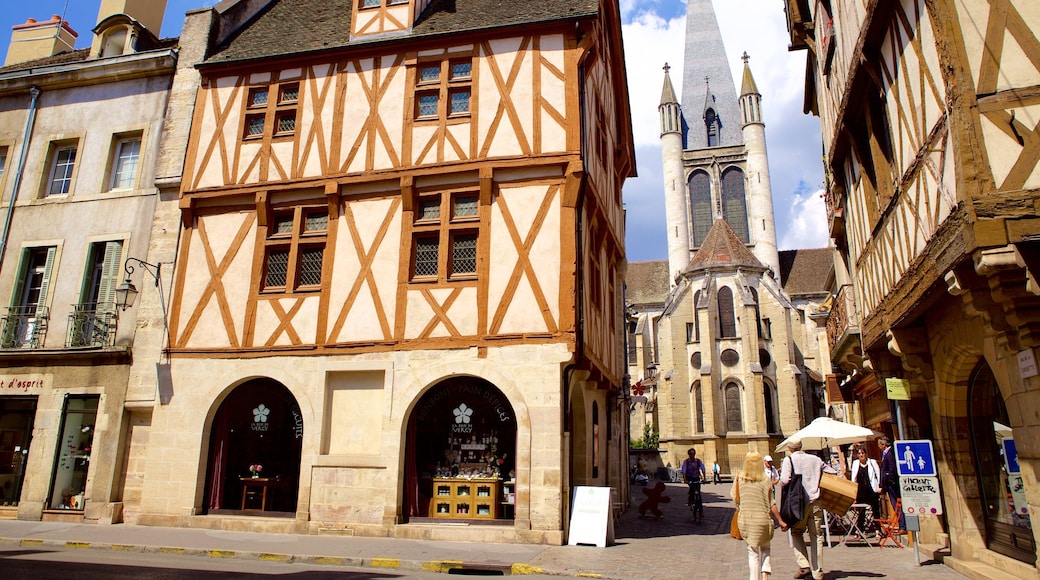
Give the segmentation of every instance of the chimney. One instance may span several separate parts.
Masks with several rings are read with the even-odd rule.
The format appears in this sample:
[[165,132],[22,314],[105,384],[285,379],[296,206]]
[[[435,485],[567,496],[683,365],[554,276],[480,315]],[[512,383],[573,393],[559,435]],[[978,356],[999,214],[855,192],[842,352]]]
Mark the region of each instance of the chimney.
[[105,19],[113,15],[124,14],[137,21],[158,38],[167,5],[167,0],[101,0],[100,6],[96,23],[100,23]]
[[76,39],[78,35],[59,15],[53,15],[50,20],[39,22],[32,18],[27,19],[26,23],[13,26],[11,39],[4,66],[30,61],[51,56],[74,49]]

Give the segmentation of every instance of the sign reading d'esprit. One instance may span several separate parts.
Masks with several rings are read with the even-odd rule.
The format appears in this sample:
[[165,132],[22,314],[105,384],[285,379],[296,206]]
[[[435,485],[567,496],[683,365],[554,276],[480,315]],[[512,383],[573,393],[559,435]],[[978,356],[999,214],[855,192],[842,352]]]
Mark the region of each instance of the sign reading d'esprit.
[[31,375],[0,375],[0,395],[22,394],[42,394],[53,386],[53,376],[49,374],[35,374]]

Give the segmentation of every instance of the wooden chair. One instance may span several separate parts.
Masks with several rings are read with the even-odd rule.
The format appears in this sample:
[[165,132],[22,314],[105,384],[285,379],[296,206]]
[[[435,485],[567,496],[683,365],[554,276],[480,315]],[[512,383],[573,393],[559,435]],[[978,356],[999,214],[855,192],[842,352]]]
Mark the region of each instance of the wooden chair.
[[880,535],[879,547],[883,548],[886,542],[890,540],[900,548],[904,547],[901,543],[899,537],[899,515],[901,512],[901,498],[897,498],[896,502],[890,513],[888,518],[881,519],[875,518],[874,520],[877,525]]

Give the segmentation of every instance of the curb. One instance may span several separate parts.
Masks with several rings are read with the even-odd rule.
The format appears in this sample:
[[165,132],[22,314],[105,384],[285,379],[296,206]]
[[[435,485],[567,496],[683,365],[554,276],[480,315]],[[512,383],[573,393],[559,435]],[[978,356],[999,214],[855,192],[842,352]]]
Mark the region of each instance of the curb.
[[[433,560],[425,561],[390,558],[343,557],[333,556],[301,555],[219,549],[189,548],[166,546],[98,543],[75,541],[50,540],[35,538],[16,538],[0,537],[0,545],[14,545],[22,547],[133,552],[139,553],[227,559],[258,560],[283,563],[297,563],[326,566],[383,569],[418,570],[434,573],[451,574],[459,570],[475,570],[496,571],[506,575],[561,575],[527,563],[499,564],[486,564],[456,560]],[[579,572],[580,577],[601,577]]]

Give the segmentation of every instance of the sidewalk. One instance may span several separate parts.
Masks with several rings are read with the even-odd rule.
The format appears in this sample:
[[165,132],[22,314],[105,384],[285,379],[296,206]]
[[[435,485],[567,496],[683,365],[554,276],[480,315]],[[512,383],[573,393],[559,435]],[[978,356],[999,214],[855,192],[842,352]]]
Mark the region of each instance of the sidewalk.
[[[640,519],[637,505],[646,498],[640,487],[633,487],[633,506],[622,518],[616,545],[605,548],[582,546],[552,546],[430,541],[313,535],[264,534],[193,529],[114,525],[109,526],[0,520],[0,546],[23,546],[152,552],[222,558],[254,559],[345,566],[448,572],[454,568],[494,570],[516,575],[533,573],[626,580],[687,578],[692,575],[729,580],[748,579],[746,543],[729,538],[728,531],[732,505],[729,499],[730,484],[703,486],[706,520],[695,526],[685,505],[686,485],[669,483],[666,492],[671,501],[660,506],[665,513],[662,519]],[[940,564],[915,566],[912,549],[839,546],[824,548],[823,567],[829,579],[856,576],[927,579],[956,579],[964,577]],[[790,578],[797,569],[785,535],[778,532],[772,544],[773,579]]]

